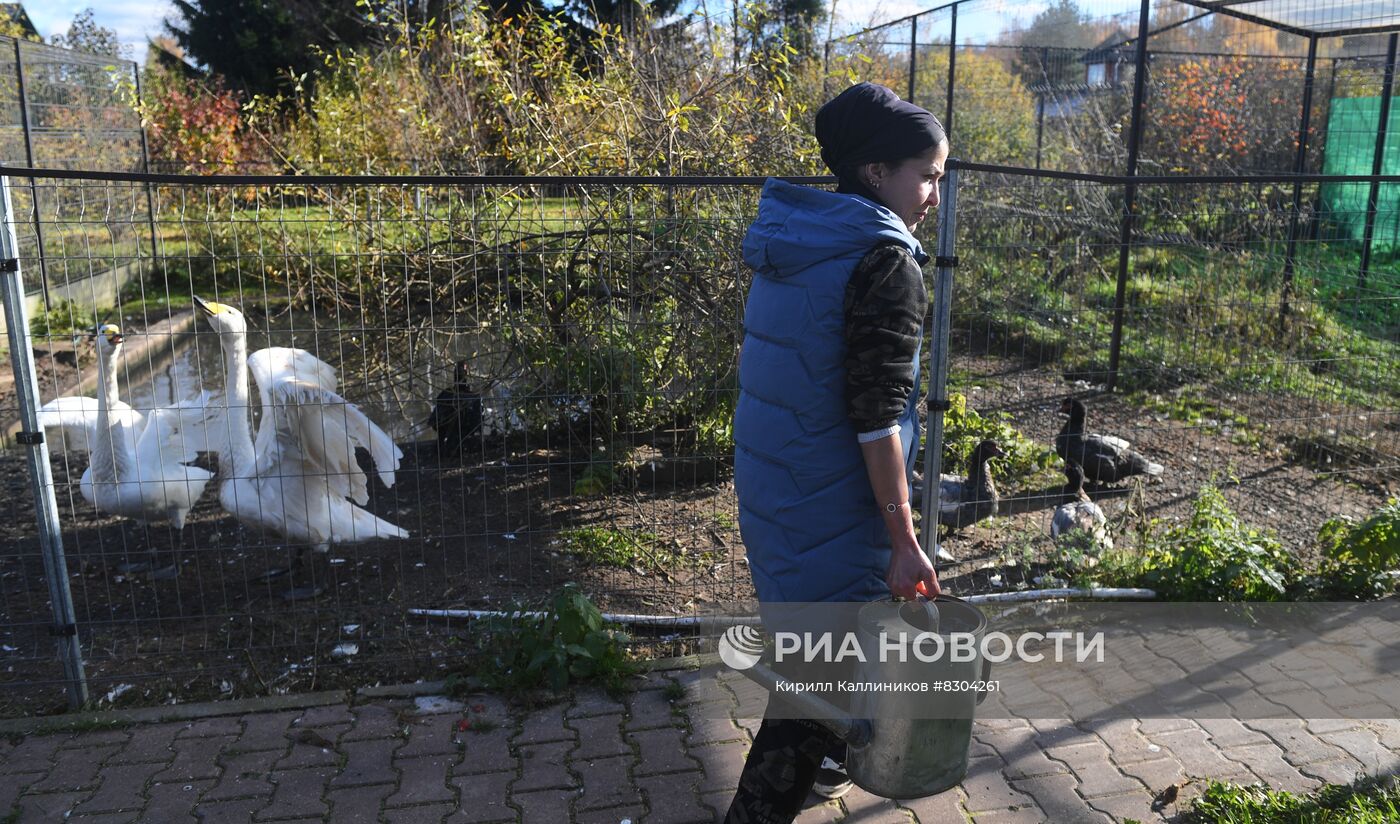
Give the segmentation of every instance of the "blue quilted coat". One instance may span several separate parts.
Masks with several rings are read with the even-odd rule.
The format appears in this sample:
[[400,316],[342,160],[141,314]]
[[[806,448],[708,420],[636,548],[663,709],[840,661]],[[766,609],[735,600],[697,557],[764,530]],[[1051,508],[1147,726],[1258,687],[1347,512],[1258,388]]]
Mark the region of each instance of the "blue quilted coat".
[[[763,189],[758,216],[743,241],[743,256],[755,274],[746,305],[734,434],[736,444],[735,477],[741,532],[758,598],[766,602],[866,601],[889,596],[884,577],[891,551],[889,537],[875,501],[853,424],[847,418],[844,321],[844,291],[856,265],[874,246],[893,242],[905,246],[922,265],[928,258],[895,213],[864,198],[769,180]],[[915,374],[915,389],[899,422],[907,467],[911,472],[920,434],[916,408],[919,380]]]

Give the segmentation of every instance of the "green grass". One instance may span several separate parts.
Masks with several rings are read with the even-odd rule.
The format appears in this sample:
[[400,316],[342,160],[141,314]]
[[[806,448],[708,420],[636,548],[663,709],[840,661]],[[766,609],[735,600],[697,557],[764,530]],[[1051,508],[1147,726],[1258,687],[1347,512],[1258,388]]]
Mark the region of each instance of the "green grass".
[[[1300,266],[1287,325],[1280,329],[1278,257],[1267,253],[1139,249],[1126,287],[1119,387],[1127,391],[1162,392],[1196,382],[1235,391],[1275,393],[1358,406],[1389,408],[1400,402],[1400,347],[1394,334],[1400,319],[1400,277],[1378,272],[1365,294],[1328,289],[1316,277],[1332,278],[1346,267]],[[985,318],[992,331],[1004,338],[1003,347],[1041,362],[1059,362],[1068,373],[1105,376],[1108,366],[1116,287],[1114,278],[1089,276],[1060,288],[1027,271],[1025,261],[1000,257],[995,253],[968,257],[972,264],[958,295],[958,314]]]
[[619,569],[641,569],[663,572],[671,568],[703,564],[713,556],[714,552],[684,553],[663,545],[654,533],[610,527],[588,526],[562,530],[559,535],[560,542],[566,552],[588,563]]
[[1183,824],[1390,824],[1400,820],[1400,789],[1396,788],[1393,777],[1364,777],[1349,785],[1326,785],[1305,796],[1261,786],[1244,786],[1213,782],[1182,817]]

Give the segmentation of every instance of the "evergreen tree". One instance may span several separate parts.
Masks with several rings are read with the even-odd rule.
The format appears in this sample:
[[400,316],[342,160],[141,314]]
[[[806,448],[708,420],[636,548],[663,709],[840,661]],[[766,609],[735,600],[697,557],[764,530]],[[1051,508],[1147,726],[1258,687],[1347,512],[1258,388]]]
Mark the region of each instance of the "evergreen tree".
[[320,64],[315,49],[354,48],[366,42],[371,32],[369,22],[354,4],[337,0],[172,0],[182,20],[166,22],[167,27],[191,58],[246,93],[273,93],[283,90],[288,74],[299,76],[314,71]]

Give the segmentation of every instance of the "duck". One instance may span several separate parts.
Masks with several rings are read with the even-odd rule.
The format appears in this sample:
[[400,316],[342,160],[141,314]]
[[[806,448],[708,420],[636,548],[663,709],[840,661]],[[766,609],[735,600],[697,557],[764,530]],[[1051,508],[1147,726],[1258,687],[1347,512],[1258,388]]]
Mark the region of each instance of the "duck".
[[[218,334],[226,368],[224,413],[211,424],[220,454],[219,500],[224,509],[245,526],[273,533],[303,546],[291,568],[271,570],[260,577],[269,578],[298,571],[309,547],[319,559],[326,559],[331,545],[407,537],[409,532],[366,509],[369,479],[356,458],[357,447],[368,453],[380,482],[391,488],[403,454],[391,438],[357,406],[338,394],[336,369],[305,350],[273,346],[247,355],[247,324],[243,313],[231,306],[194,297],[195,303]],[[250,372],[258,386],[261,414],[255,440],[250,427]],[[291,587],[282,597],[291,600],[318,597],[324,590],[314,579],[309,584]]]
[[1051,522],[1051,536],[1058,543],[1063,536],[1089,535],[1095,548],[1112,549],[1113,544],[1107,528],[1107,519],[1101,508],[1091,500],[1083,488],[1084,476],[1082,467],[1074,462],[1066,462],[1064,469],[1067,481],[1063,491],[1070,500],[1055,508]]
[[969,459],[968,475],[964,477],[944,474],[940,475],[938,522],[951,531],[955,531],[997,514],[999,495],[991,476],[988,463],[991,459],[1005,454],[996,441],[988,439],[980,442],[973,450]]
[[1056,452],[1066,462],[1081,465],[1084,478],[1095,483],[1113,483],[1135,475],[1160,476],[1164,471],[1163,465],[1153,462],[1132,448],[1128,441],[1111,435],[1085,434],[1086,405],[1076,398],[1067,398],[1062,402],[1059,412],[1070,417],[1055,439]]
[[436,430],[439,458],[460,458],[480,431],[482,422],[482,399],[475,387],[469,382],[468,361],[460,361],[456,364],[453,384],[439,392],[429,416],[421,425]]
[[[100,513],[128,518],[143,525],[153,521],[168,521],[176,531],[178,544],[183,544],[183,532],[188,514],[215,474],[188,463],[197,459],[209,397],[206,392],[193,402],[141,412],[119,399],[117,365],[124,338],[120,326],[110,323],[99,325],[93,336],[97,351],[98,397],[65,396],[43,404],[37,416],[42,427],[61,430],[70,443],[87,447],[90,461],[80,481],[80,495]],[[161,564],[159,554],[151,550],[149,560],[121,563],[116,571],[127,574],[148,573],[154,579],[169,579],[179,574],[179,558],[174,556],[169,564]]]

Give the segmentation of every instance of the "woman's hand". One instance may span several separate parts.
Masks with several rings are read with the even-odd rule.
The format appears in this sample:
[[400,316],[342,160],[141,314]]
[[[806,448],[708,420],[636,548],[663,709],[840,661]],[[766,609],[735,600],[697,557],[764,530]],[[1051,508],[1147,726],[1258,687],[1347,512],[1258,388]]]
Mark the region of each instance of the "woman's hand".
[[893,595],[910,600],[914,599],[917,593],[922,593],[932,600],[942,591],[935,570],[916,541],[896,541],[892,551],[885,581]]

